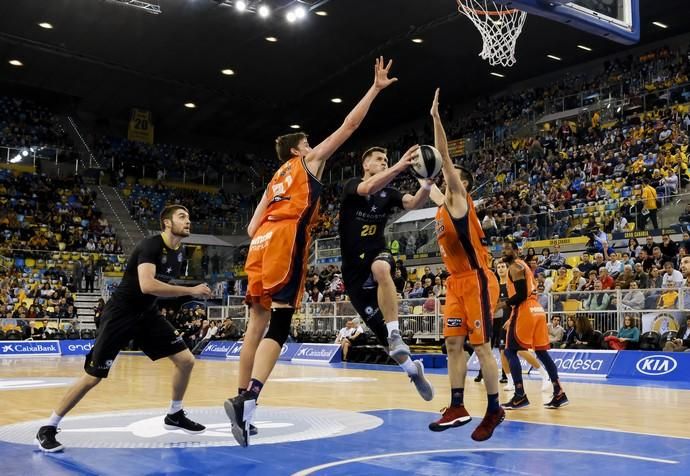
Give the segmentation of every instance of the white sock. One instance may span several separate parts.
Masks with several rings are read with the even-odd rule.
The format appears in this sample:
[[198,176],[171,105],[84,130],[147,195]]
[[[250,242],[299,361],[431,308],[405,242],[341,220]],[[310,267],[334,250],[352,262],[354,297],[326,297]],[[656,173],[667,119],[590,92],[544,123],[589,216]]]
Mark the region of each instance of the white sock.
[[548,373],[544,367],[545,366],[542,366],[537,369],[541,376],[543,380],[549,380],[549,376]]
[[407,376],[415,376],[418,374],[418,370],[416,366],[413,362],[411,358],[407,357],[406,361],[398,365],[409,375]]
[[507,375],[508,385],[513,386],[514,384],[513,378],[511,374],[509,374]]
[[178,412],[179,411],[183,408],[182,400],[179,401],[171,400],[170,407],[167,414],[171,415]]
[[390,336],[393,330],[399,330],[399,323],[396,319],[396,321],[386,322],[386,326],[388,331],[388,335]]
[[62,417],[58,415],[54,412],[52,412],[52,414],[48,421],[46,426],[50,426],[57,427],[61,421],[63,417]]

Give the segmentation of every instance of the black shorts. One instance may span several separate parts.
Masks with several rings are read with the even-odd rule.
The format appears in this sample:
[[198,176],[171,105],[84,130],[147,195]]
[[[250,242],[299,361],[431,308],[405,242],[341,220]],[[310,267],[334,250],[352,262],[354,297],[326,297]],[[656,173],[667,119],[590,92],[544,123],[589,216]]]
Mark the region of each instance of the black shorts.
[[139,314],[130,310],[120,309],[110,300],[106,305],[101,317],[99,332],[93,347],[85,359],[84,370],[90,375],[100,378],[106,378],[115,358],[122,348],[132,339],[152,361],[173,355],[188,348],[184,342],[181,334],[164,318],[158,315],[156,308]]
[[387,250],[380,250],[382,251],[369,252],[362,262],[359,266],[357,272],[350,275],[343,272],[344,283],[347,293],[353,306],[358,313],[364,320],[367,326],[376,335],[378,342],[386,348],[388,345],[388,333],[383,316],[378,304],[377,291],[378,286],[371,273],[371,266],[374,261],[380,260],[388,262],[391,267],[391,273],[394,277],[395,269],[395,262],[391,253]]

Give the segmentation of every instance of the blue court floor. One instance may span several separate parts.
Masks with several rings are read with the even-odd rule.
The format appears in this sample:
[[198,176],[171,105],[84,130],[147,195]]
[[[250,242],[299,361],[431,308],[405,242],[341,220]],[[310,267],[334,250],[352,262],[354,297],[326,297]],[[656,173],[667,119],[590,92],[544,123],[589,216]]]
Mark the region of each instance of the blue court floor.
[[[278,430],[281,416],[259,422],[260,434],[255,445],[245,448],[234,446],[194,446],[196,437],[185,437],[187,441],[159,448],[77,447],[68,448],[64,453],[48,455],[36,451],[34,445],[0,442],[0,474],[7,475],[199,475],[203,474],[260,475],[316,474],[321,475],[443,475],[447,474],[486,475],[508,474],[531,475],[642,475],[685,474],[690,464],[690,439],[507,421],[499,427],[491,440],[481,443],[472,442],[470,434],[481,418],[475,418],[466,426],[437,433],[427,431],[427,424],[437,416],[431,413],[402,410],[389,410],[360,414],[373,428],[341,436],[307,439],[303,441],[262,444],[262,440]],[[219,422],[214,428],[220,433],[228,434]],[[59,434],[65,444],[70,438],[68,432]],[[272,409],[266,408],[263,416],[268,415]]]

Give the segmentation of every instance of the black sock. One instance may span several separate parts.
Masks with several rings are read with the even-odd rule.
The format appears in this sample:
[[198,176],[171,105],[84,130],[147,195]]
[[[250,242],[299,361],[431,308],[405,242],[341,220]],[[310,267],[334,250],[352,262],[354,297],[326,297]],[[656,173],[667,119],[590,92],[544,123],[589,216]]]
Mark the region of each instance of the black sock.
[[247,389],[246,388],[238,387],[238,393],[236,394],[240,395],[244,394],[243,393],[247,391]]
[[498,410],[500,405],[499,404],[498,393],[494,393],[496,394],[488,394],[487,399],[488,397],[488,402],[487,411],[493,412]]
[[450,406],[452,407],[456,407],[464,405],[464,388],[452,388],[451,391],[451,402]]
[[257,399],[262,389],[264,384],[258,380],[252,378],[250,382],[249,387],[247,390],[252,392],[256,394]]

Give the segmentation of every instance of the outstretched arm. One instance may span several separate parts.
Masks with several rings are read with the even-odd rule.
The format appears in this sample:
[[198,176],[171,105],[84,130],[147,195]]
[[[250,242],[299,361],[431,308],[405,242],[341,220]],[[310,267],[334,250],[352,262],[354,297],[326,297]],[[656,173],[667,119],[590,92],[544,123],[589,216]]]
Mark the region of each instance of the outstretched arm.
[[392,66],[392,59],[386,65],[383,57],[376,58],[374,83],[355,107],[348,115],[340,127],[332,134],[317,146],[306,156],[305,161],[310,172],[315,176],[320,179],[322,175],[325,163],[328,159],[355,131],[358,128],[365,117],[372,103],[380,91],[397,81],[397,78],[388,78],[388,74]]
[[438,109],[440,89],[437,89],[435,94],[430,113],[433,119],[434,129],[435,146],[439,151],[442,157],[442,172],[447,185],[447,192],[450,191],[450,196],[458,196],[465,198],[467,194],[466,190],[460,179],[459,175],[454,168],[449,152],[447,138],[440,116]]
[[418,153],[419,145],[415,145],[408,150],[395,165],[359,183],[357,190],[357,195],[365,196],[374,194],[386,187],[394,178],[408,168],[412,164],[417,153]]

